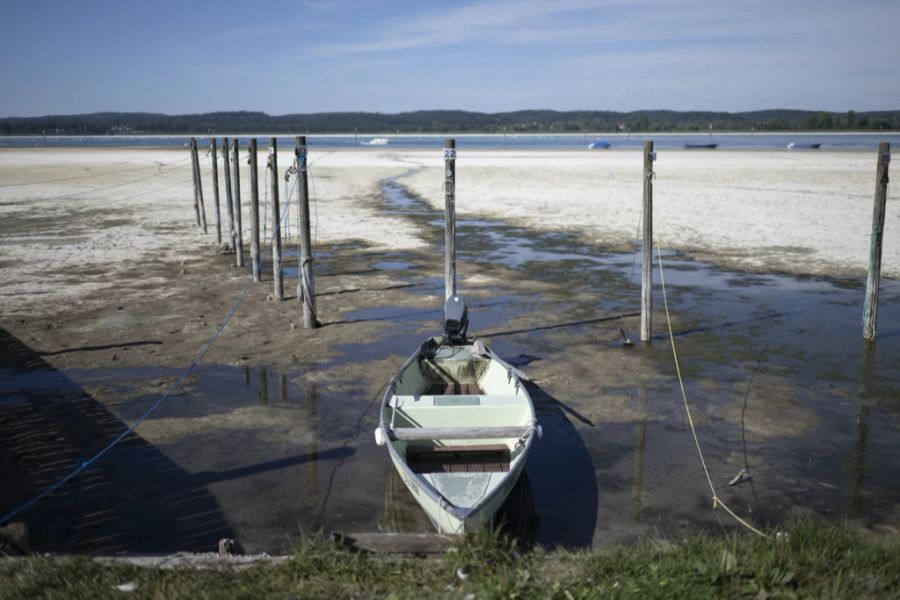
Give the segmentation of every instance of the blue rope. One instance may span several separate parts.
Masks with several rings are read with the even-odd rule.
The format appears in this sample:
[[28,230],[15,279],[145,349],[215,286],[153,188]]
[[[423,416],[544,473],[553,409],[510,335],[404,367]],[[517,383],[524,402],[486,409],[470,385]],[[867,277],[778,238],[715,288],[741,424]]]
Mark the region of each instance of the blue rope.
[[[17,515],[33,506],[61,487],[70,480],[88,468],[131,433],[174,392],[195,369],[221,335],[226,327],[249,292],[253,282],[251,275],[240,295],[215,333],[176,382],[146,411],[130,426],[115,438],[106,446],[90,458],[84,461],[70,473],[31,499],[0,518],[0,524],[5,524]],[[274,231],[269,247],[274,243]],[[259,263],[265,263],[262,258]]]

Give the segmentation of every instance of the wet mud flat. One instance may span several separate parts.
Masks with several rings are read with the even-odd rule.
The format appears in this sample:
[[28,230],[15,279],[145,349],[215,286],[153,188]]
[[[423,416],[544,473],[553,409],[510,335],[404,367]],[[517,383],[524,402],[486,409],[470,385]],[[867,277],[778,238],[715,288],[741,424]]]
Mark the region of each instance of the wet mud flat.
[[[129,436],[98,462],[19,517],[32,550],[66,552],[165,552],[212,549],[221,537],[232,537],[245,552],[284,552],[301,530],[428,531],[430,526],[373,440],[382,385],[425,336],[439,332],[442,299],[441,216],[406,190],[402,177],[383,182],[383,209],[411,221],[432,244],[431,251],[377,251],[355,243],[319,247],[315,265],[321,329],[304,331],[297,301],[271,302],[268,281],[255,286],[201,366]],[[460,217],[458,236],[460,290],[469,303],[473,332],[532,378],[531,391],[545,434],[534,446],[523,480],[504,512],[516,535],[546,545],[602,546],[650,536],[675,537],[691,531],[736,527],[726,515],[711,512],[711,497],[688,428],[669,346],[659,289],[654,295],[654,338],[650,346],[622,347],[618,327],[637,338],[640,267],[632,253],[610,252],[586,244],[575,234],[529,230],[507,222]],[[900,403],[900,284],[883,282],[877,345],[866,349],[861,338],[862,282],[737,273],[668,253],[663,255],[668,297],[686,389],[717,493],[737,512],[757,525],[775,525],[798,514],[816,514],[885,533],[900,527],[900,485],[895,481]],[[244,286],[247,274],[231,266],[232,256],[198,255],[182,262],[122,266],[119,294],[67,307],[4,314],[0,327],[3,364],[0,374],[0,511],[5,512],[38,493],[101,448],[157,401],[208,339]],[[752,478],[731,488],[728,483],[743,468]],[[73,278],[105,275],[72,271]]]

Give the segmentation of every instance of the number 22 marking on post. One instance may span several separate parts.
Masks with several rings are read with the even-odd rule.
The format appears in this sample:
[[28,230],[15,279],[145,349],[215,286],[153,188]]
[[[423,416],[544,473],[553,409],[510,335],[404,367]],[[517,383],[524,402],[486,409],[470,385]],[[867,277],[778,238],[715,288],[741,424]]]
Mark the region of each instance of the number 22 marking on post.
[[443,151],[443,157],[444,159],[455,160],[456,158],[456,150],[453,148],[445,148]]

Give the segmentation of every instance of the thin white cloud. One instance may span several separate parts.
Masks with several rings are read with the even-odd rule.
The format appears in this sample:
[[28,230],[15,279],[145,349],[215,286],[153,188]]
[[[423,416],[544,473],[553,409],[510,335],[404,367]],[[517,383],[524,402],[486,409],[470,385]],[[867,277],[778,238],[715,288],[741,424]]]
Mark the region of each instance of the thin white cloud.
[[449,10],[434,10],[425,15],[409,18],[391,20],[375,30],[370,38],[362,41],[319,45],[314,50],[318,55],[336,57],[348,55],[439,47],[469,42],[488,40],[530,25],[536,26],[540,20],[599,6],[597,0],[519,0],[465,5]]

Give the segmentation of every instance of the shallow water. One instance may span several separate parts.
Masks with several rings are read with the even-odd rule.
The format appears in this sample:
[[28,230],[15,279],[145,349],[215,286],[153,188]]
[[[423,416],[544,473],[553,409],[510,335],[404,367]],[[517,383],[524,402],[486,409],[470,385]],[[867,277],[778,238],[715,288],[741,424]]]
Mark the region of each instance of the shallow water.
[[[382,325],[367,339],[342,344],[315,372],[202,364],[179,391],[95,468],[46,500],[37,515],[49,525],[33,532],[35,547],[89,551],[168,551],[212,548],[220,537],[235,537],[246,551],[282,551],[297,530],[431,530],[393,473],[386,454],[372,439],[381,391],[351,375],[353,365],[410,355],[426,336],[440,333],[440,307],[386,305],[345,312],[341,322],[369,321]],[[714,484],[735,511],[759,525],[777,524],[800,510],[890,531],[900,526],[900,487],[896,477],[900,435],[900,282],[882,282],[878,345],[866,348],[861,339],[862,282],[736,273],[665,252],[664,271],[682,371]],[[639,309],[639,256],[598,250],[571,233],[533,231],[497,220],[462,218],[458,230],[458,262],[506,267],[523,278],[554,285],[555,294],[514,294],[497,283],[470,285],[462,278],[459,289],[478,292],[468,299],[473,333],[485,336],[503,357],[526,371],[572,359],[569,340],[588,339],[611,352],[626,352],[655,377],[621,375],[613,381],[597,380],[590,369],[569,371],[574,385],[529,386],[545,435],[534,445],[523,481],[505,510],[517,535],[546,544],[603,545],[646,535],[672,536],[732,523],[715,514],[687,425],[662,314],[656,310],[652,345],[619,350],[606,316]],[[57,372],[12,339],[22,360],[0,371],[0,412],[10,451],[48,465],[34,492],[84,460],[151,406],[179,372],[153,368]],[[442,296],[442,274],[423,272],[415,257],[394,252],[368,257],[359,271],[380,270],[410,284],[411,296]],[[437,211],[405,192],[401,178],[384,182],[385,208],[416,223],[439,251],[443,237]],[[94,440],[57,452],[51,431],[35,446],[31,426],[69,404],[83,406],[73,423]],[[727,482],[747,466],[753,479],[732,488]],[[328,273],[333,253],[321,252],[316,268]],[[99,392],[120,399],[102,406],[91,398]],[[661,289],[656,288],[653,303],[662,306]]]

